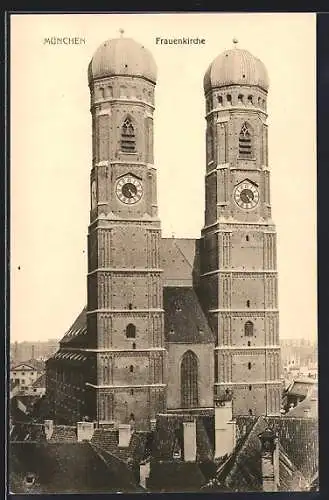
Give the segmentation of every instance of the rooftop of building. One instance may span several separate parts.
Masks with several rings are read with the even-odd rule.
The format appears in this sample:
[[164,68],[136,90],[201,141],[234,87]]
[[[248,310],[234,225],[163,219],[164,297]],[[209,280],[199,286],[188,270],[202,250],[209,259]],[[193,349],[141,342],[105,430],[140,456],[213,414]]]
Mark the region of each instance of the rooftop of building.
[[141,77],[155,83],[157,78],[157,67],[151,52],[143,45],[128,37],[121,36],[121,37],[110,39],[102,43],[95,52],[89,65],[88,72],[88,76],[89,84],[93,81],[101,78],[105,78],[115,76],[128,76]]
[[262,61],[246,50],[235,47],[238,41],[234,40],[235,44],[234,48],[225,51],[220,54],[212,61],[207,70],[204,77],[204,90],[206,94],[210,89],[224,87],[232,85],[239,85],[256,86],[267,92],[269,85],[269,80],[266,68]]
[[104,454],[89,442],[71,443],[29,442],[11,442],[9,447],[10,473],[10,492],[15,493],[54,493],[58,494],[65,493],[97,493],[138,492],[143,490],[136,483],[131,472],[117,458],[110,454]]

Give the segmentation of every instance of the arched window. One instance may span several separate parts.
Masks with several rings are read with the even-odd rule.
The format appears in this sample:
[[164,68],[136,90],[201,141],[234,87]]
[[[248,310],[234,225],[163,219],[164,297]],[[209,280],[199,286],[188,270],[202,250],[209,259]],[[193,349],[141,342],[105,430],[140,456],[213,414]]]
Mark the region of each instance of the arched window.
[[249,236],[247,234],[246,236],[246,240],[248,243],[249,239]]
[[254,326],[252,322],[251,321],[247,321],[244,326],[244,335],[248,337],[249,337],[253,336],[254,330]]
[[223,99],[221,95],[220,95],[216,98],[218,99],[218,103],[221,107],[223,103]]
[[241,95],[240,93],[238,96],[238,102],[241,104],[243,104],[243,99],[244,101],[243,97],[242,93]]
[[197,357],[193,352],[189,350],[184,355],[181,364],[181,402],[182,408],[194,408],[198,406],[198,361]]
[[134,325],[130,323],[130,324],[127,325],[126,330],[126,337],[129,338],[135,338],[136,336],[136,329],[135,325]]
[[239,156],[245,158],[251,157],[252,153],[252,135],[250,126],[245,122],[242,126],[241,129],[239,136]]
[[251,370],[251,362],[248,362],[248,369]]
[[232,103],[232,96],[229,94],[227,94],[226,98],[227,100],[227,102],[230,106]]
[[135,132],[134,127],[130,118],[126,118],[121,128],[121,151],[126,152],[135,152],[136,148],[136,143]]
[[131,310],[132,310],[132,303],[129,303],[128,305],[128,309]]
[[136,343],[133,343],[132,345],[132,349],[136,349]]
[[251,106],[253,103],[253,97],[254,96],[250,95],[248,97],[248,102]]

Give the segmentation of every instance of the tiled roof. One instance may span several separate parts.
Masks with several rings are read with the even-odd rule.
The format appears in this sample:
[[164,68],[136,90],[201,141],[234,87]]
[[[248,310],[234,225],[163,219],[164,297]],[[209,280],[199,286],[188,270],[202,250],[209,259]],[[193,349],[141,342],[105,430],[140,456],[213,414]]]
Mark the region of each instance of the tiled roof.
[[64,443],[77,442],[77,435],[76,428],[75,426],[55,425],[54,428],[53,433],[49,441],[50,442]]
[[164,309],[165,313],[164,317],[165,337],[167,342],[176,343],[214,343],[213,335],[194,290],[190,287],[166,287],[164,290]]
[[203,416],[176,414],[162,414],[157,416],[156,430],[154,432],[152,448],[152,458],[161,461],[169,461],[173,459],[173,453],[176,441],[179,441],[181,447],[183,447],[183,422],[192,421],[196,420],[196,444],[197,460],[201,462],[206,462],[213,459],[214,436],[213,427],[213,417]]
[[306,397],[311,389],[313,388],[316,383],[316,381],[312,379],[296,379],[287,390],[288,395],[302,396]]
[[84,354],[74,351],[70,351],[69,349],[63,348],[56,352],[51,359],[64,361],[68,361],[71,363],[70,364],[83,362],[87,360],[87,356]]
[[[241,436],[235,448],[230,456],[228,456],[226,461],[220,465],[214,481],[208,488],[210,490],[226,490],[243,492],[262,491],[261,454],[261,444],[258,436],[268,428],[268,423],[264,417],[259,417],[251,423],[252,427],[245,434]],[[301,473],[289,458],[285,450],[280,443],[279,454],[279,477],[280,479],[279,490],[284,491],[301,491],[305,489],[307,482]]]
[[[24,443],[10,443],[10,491],[14,493],[112,493],[120,491],[136,491],[140,490],[135,484],[127,483],[127,479],[122,472],[122,465],[120,469],[114,456],[105,461],[89,443],[40,443],[24,442]],[[26,480],[29,475],[33,475],[35,479],[34,483],[28,486]]]
[[147,482],[147,487],[154,492],[172,492],[176,493],[183,492],[198,492],[206,481],[199,464],[195,462],[164,462],[160,463],[151,461],[151,467],[150,476]]
[[318,404],[317,400],[312,399],[308,397],[307,396],[304,400],[299,403],[293,408],[288,411],[285,415],[287,417],[294,417],[315,418],[315,420],[318,416]]
[[87,333],[86,322],[86,315],[87,307],[85,306],[77,317],[74,322],[61,340],[60,345],[68,344],[73,345],[79,344],[84,340]]
[[[319,452],[318,431],[318,423],[317,419],[307,418],[298,418],[285,416],[273,417],[264,417],[265,424],[274,430],[278,436],[280,444],[291,461],[308,481],[318,472],[318,456]],[[236,418],[237,425],[240,436],[246,435],[250,430],[256,421],[256,417],[251,417],[245,416]]]
[[114,455],[124,461],[128,460],[137,463],[146,458],[150,452],[149,445],[151,433],[139,431],[132,434],[128,448],[119,448],[118,444],[119,442],[119,434],[118,430],[112,429],[108,429],[100,427],[95,430],[91,442],[100,448]]
[[192,286],[192,275],[194,266],[196,239],[161,238],[161,266],[163,270],[163,280],[164,286]]

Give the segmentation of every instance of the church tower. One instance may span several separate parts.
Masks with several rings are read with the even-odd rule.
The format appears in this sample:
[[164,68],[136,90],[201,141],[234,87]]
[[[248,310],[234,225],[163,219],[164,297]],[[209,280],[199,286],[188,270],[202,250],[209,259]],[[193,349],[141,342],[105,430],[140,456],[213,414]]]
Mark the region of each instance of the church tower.
[[215,399],[228,390],[233,392],[233,415],[280,415],[280,360],[276,252],[276,231],[271,216],[270,185],[270,168],[268,162],[267,94],[269,86],[267,72],[263,63],[247,51],[235,47],[219,55],[210,65],[204,77],[204,89],[206,105],[206,159],[205,194],[206,198],[205,221],[201,237],[201,273],[200,277],[201,297],[216,339],[214,352],[215,380]]
[[160,251],[161,231],[157,205],[156,169],[153,158],[153,126],[154,96],[157,69],[152,56],[146,48],[131,39],[122,37],[106,41],[98,48],[89,65],[88,76],[91,100],[92,130],[92,168],[90,176],[91,205],[88,238],[88,294],[87,317],[88,347],[94,356],[88,386],[88,398],[91,417],[104,424],[133,423],[136,429],[148,429],[156,414],[165,409],[165,370],[166,352],[164,346],[163,305],[163,291],[160,264]]

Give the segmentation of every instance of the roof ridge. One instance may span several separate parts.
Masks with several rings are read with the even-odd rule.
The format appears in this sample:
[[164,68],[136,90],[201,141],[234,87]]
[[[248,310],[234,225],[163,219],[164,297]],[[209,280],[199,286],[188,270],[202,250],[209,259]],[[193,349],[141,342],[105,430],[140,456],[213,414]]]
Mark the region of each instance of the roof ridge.
[[174,244],[181,254],[185,260],[188,264],[191,269],[193,270],[193,268],[192,264],[191,264],[182,250],[178,245],[176,242],[176,240],[175,238],[173,242]]

